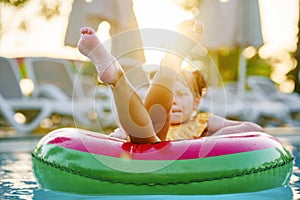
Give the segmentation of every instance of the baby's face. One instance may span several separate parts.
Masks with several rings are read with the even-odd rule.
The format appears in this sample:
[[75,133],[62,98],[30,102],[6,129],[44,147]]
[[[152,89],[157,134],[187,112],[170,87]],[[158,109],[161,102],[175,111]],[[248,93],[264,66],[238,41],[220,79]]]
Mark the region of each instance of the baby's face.
[[188,86],[179,81],[175,81],[174,89],[175,95],[173,104],[172,108],[171,119],[171,124],[179,124],[188,120],[193,112],[195,107],[195,103],[193,94]]

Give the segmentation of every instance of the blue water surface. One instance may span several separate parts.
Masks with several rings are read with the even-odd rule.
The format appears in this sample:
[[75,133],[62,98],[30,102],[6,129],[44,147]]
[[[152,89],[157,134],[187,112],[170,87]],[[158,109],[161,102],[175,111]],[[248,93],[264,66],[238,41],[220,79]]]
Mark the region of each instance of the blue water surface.
[[[292,177],[289,185],[288,186],[252,193],[229,194],[221,195],[109,195],[91,196],[71,194],[52,191],[40,188],[34,176],[32,169],[31,152],[14,152],[0,153],[0,200],[13,199],[64,199],[68,200],[85,199],[126,199],[130,200],[141,199],[146,200],[151,199],[166,199],[170,200],[175,199],[181,200],[188,199],[231,199],[229,200],[242,199],[256,200],[263,199],[300,199],[300,142],[294,139],[295,137],[291,138],[287,137],[280,138],[291,152],[295,158]],[[298,137],[300,137],[299,133]]]

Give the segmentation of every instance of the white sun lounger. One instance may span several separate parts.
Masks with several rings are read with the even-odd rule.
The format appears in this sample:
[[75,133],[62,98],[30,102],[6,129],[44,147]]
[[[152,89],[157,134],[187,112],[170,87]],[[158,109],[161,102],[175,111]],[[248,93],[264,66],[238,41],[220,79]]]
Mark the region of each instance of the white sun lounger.
[[259,76],[250,76],[248,79],[248,84],[251,88],[253,92],[255,92],[256,96],[262,100],[268,100],[275,101],[283,103],[288,106],[291,112],[300,112],[300,95],[294,92],[292,93],[284,93],[277,90],[273,81],[267,77]]
[[26,69],[28,77],[34,82],[35,87],[34,96],[43,97],[51,100],[55,112],[62,115],[70,115],[74,117],[75,122],[76,122],[89,127],[94,119],[89,117],[92,112],[96,113],[99,120],[99,124],[103,129],[106,126],[116,126],[111,111],[111,99],[109,94],[105,94],[105,98],[99,100],[94,98],[98,90],[96,83],[91,83],[90,86],[84,88],[83,85],[88,85],[90,80],[86,77],[78,73],[77,74],[73,72],[71,63],[66,60],[51,58],[27,58],[25,61]]
[[248,94],[249,105],[253,107],[258,111],[259,115],[276,118],[280,120],[285,123],[293,123],[291,116],[291,112],[300,112],[300,97],[296,93],[292,94],[287,94],[280,92],[276,89],[275,85],[270,78],[261,76],[250,76],[247,81],[249,86],[251,90]]
[[[20,74],[18,69],[18,65],[14,59],[10,59],[2,57],[0,57],[0,113],[7,122],[19,133],[30,133],[34,131],[40,124],[43,120],[51,115],[52,109],[51,105],[46,101],[39,100],[25,96],[22,92],[19,84],[21,79]],[[38,114],[30,122],[20,123],[15,120],[15,115],[19,111],[38,111]]]
[[220,116],[231,119],[242,120],[247,120],[252,121],[253,116],[251,115],[252,111],[249,107],[245,105],[245,103],[238,99],[237,94],[231,90],[232,89],[228,86],[223,87],[219,86],[211,86],[207,88],[207,90],[206,94],[202,97],[200,103],[200,108],[199,106],[200,111],[209,112],[213,113]]

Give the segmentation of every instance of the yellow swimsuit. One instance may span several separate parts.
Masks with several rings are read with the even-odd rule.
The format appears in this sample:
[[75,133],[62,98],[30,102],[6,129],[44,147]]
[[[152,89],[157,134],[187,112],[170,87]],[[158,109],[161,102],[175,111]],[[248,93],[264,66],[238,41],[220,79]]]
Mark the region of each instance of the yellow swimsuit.
[[194,118],[185,123],[177,125],[171,125],[168,132],[166,140],[173,140],[192,139],[197,138],[205,136],[208,126],[208,118],[209,120],[210,113],[198,113]]

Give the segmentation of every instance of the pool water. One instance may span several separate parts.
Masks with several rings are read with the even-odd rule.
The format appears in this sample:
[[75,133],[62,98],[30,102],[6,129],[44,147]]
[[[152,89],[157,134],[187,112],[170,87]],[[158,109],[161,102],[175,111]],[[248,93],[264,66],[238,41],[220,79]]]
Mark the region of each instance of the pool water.
[[129,199],[150,199],[223,199],[256,199],[254,200],[263,199],[300,199],[300,134],[293,134],[295,135],[283,136],[279,136],[286,146],[291,152],[295,158],[292,177],[289,185],[288,186],[252,193],[229,194],[223,195],[142,195],[144,196],[139,195],[133,196],[127,195],[111,196],[113,195],[99,196],[87,196],[56,192],[40,188],[34,176],[32,169],[31,152],[6,152],[0,153],[0,200],[13,199],[73,199]]

